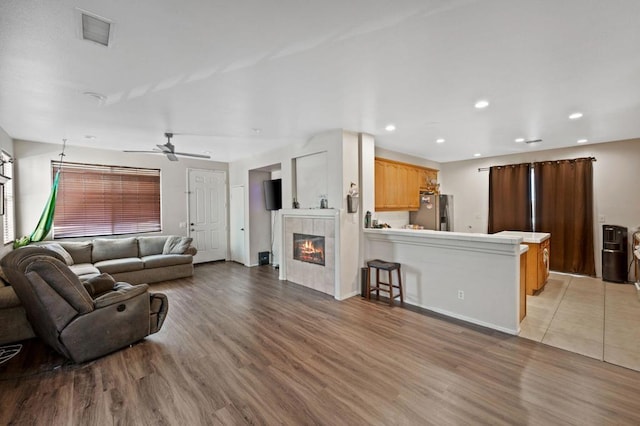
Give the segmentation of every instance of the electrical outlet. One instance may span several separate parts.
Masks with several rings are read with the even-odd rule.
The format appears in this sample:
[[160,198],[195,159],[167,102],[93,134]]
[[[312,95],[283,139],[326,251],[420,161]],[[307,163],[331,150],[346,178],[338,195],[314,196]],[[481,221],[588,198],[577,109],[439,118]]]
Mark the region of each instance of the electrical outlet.
[[605,221],[605,216],[603,215],[599,215],[598,219],[599,221],[599,223],[604,223]]
[[179,222],[179,228],[186,228],[186,222]]
[[458,299],[463,300],[464,300],[464,291],[462,290],[458,290]]

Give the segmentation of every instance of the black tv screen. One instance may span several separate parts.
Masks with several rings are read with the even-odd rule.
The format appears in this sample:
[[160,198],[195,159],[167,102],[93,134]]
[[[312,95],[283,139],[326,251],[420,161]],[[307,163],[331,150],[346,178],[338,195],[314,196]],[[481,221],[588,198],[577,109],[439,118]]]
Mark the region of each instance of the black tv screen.
[[282,208],[281,183],[281,179],[275,179],[273,180],[267,180],[263,182],[264,187],[264,191],[265,201],[266,210],[278,210]]

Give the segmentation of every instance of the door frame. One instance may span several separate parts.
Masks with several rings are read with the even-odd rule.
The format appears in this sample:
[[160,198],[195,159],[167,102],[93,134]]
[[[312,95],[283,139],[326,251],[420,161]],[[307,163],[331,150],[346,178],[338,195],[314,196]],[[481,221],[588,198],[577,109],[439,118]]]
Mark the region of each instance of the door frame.
[[[233,261],[238,262],[246,266],[247,243],[246,238],[248,232],[247,228],[246,219],[246,189],[245,185],[241,184],[237,184],[229,187],[229,206],[228,210],[229,218],[229,260]],[[234,188],[242,188],[242,194],[241,201],[242,199],[243,219],[243,224],[244,231],[242,237],[243,249],[241,253],[240,260],[234,260],[231,251],[231,246],[232,242],[231,233],[232,232],[230,220],[231,220],[231,211],[232,205],[231,198],[231,194]]]

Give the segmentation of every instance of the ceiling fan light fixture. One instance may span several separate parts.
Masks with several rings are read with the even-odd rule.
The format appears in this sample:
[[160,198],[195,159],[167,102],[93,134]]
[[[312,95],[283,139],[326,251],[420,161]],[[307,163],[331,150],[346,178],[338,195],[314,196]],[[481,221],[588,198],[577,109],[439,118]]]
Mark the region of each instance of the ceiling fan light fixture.
[[148,153],[163,154],[171,161],[178,161],[178,156],[193,157],[195,158],[208,159],[212,158],[208,155],[182,152],[175,151],[175,146],[171,142],[171,138],[175,135],[170,132],[165,132],[164,134],[168,141],[164,144],[157,144],[155,148],[151,151],[125,150],[125,152],[144,153]]

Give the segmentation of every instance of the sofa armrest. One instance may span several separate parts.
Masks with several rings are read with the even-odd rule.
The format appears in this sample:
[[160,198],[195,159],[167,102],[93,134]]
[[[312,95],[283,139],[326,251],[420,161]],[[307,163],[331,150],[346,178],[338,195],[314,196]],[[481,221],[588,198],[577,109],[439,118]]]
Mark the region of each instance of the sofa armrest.
[[126,283],[119,282],[114,285],[113,291],[108,292],[94,299],[94,305],[95,309],[99,309],[108,306],[126,301],[148,291],[149,286],[146,284],[131,285]]

